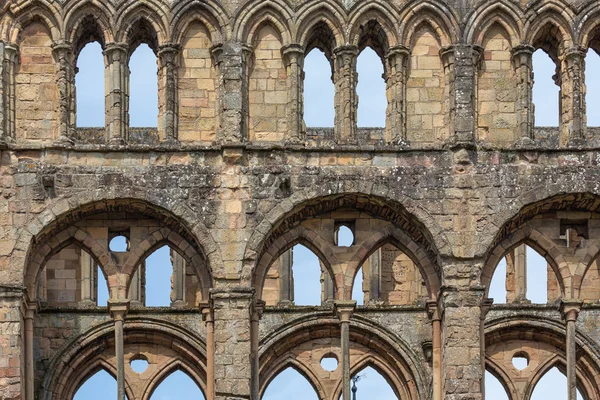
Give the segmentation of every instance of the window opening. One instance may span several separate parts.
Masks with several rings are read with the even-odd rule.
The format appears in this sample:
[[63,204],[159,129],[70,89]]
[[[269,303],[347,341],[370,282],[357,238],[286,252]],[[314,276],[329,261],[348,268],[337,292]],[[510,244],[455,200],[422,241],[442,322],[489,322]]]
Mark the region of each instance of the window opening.
[[101,46],[98,42],[93,42],[86,45],[79,54],[77,60],[77,73],[75,77],[76,92],[77,126],[82,127],[105,127],[105,67],[103,53]]
[[147,44],[141,44],[134,52],[130,59],[129,65],[131,73],[130,78],[130,101],[129,110],[131,127],[149,127],[156,128],[158,121],[158,74],[157,59],[154,53]]
[[304,66],[304,120],[307,127],[334,127],[334,86],[332,80],[332,75],[331,64],[323,52],[318,49],[314,49],[305,57]]
[[359,55],[357,61],[357,67],[358,77],[357,90],[358,98],[357,123],[358,127],[385,127],[387,103],[386,88],[386,84],[383,78],[384,72],[383,65],[380,58],[374,50],[367,46]]

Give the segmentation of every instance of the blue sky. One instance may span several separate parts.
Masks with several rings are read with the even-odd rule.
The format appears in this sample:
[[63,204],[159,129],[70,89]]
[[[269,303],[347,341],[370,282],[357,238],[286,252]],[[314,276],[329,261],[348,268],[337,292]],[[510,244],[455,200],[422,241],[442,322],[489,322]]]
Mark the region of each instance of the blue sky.
[[[95,42],[84,48],[78,59],[77,90],[77,125],[81,127],[104,126],[104,68],[100,46]],[[157,90],[156,57],[146,45],[141,45],[131,58],[130,126],[157,126]],[[316,49],[305,58],[305,120],[308,127],[333,127],[333,88],[330,65],[323,54]],[[381,61],[372,50],[367,49],[360,55],[357,66],[359,75],[358,91],[359,99],[358,125],[362,127],[383,127],[385,123],[385,84],[381,76],[383,72]],[[535,75],[534,98],[537,126],[558,126],[558,89],[551,80],[555,67],[546,54],[538,50],[534,55],[534,71]],[[295,304],[318,304],[320,300],[320,272],[318,260],[308,249],[298,246],[294,252]],[[162,248],[151,256],[147,265],[148,271],[155,271],[147,275],[147,305],[168,305],[171,268],[168,248]],[[264,400],[303,400],[316,399],[316,395],[306,380],[294,370],[288,369],[283,372],[270,384],[265,393]],[[150,400],[168,400],[203,399],[200,391],[185,373],[177,372],[168,377],[157,389]],[[600,113],[593,112],[600,103],[600,78],[594,72],[600,71],[600,57],[591,51],[587,56],[588,126],[600,126]],[[86,382],[75,395],[75,400],[105,400],[116,395],[116,383],[108,373],[101,371]],[[557,370],[552,370],[539,382],[532,400],[566,400],[566,378]],[[359,383],[359,399],[361,393],[369,393],[369,397],[385,400],[396,398],[385,381],[376,371],[369,368],[361,373],[365,376]],[[528,297],[535,301],[545,297],[545,261],[533,252],[529,257],[530,271]],[[487,400],[507,400],[504,389],[490,374],[486,374]],[[502,280],[494,279],[489,294],[501,303],[505,297]],[[104,303],[108,295],[103,279],[99,279],[99,303]],[[360,287],[355,285],[352,297],[361,300]],[[505,270],[501,262],[499,275]],[[363,279],[360,272],[357,282]]]

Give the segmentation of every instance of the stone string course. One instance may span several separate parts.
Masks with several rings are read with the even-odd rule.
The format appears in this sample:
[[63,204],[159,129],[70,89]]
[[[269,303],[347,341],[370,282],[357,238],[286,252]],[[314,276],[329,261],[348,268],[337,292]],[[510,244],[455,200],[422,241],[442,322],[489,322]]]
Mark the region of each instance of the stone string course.
[[[0,398],[10,400],[71,400],[81,384],[102,368],[118,380],[119,398],[147,400],[166,375],[181,369],[195,381],[209,400],[259,399],[272,379],[288,366],[305,375],[321,400],[337,400],[351,375],[370,365],[384,375],[401,400],[484,400],[484,370],[498,377],[512,400],[527,399],[539,378],[554,365],[567,375],[570,400],[578,388],[586,400],[600,400],[600,129],[586,126],[585,65],[587,54],[600,51],[600,5],[594,1],[482,1],[320,0],[94,1],[0,0]],[[103,46],[106,75],[105,125],[101,127],[76,127],[77,55],[92,40]],[[129,128],[129,56],[144,42],[156,53],[159,99],[157,128]],[[335,98],[335,127],[307,127],[303,120],[304,57],[316,48],[330,61]],[[357,128],[357,56],[369,45],[382,59],[388,104],[385,127]],[[536,127],[532,97],[532,53],[541,48],[556,64],[555,83],[560,86],[560,126]],[[294,304],[293,247],[300,243],[319,257],[322,304],[302,307]],[[145,307],[145,258],[168,244],[173,267],[170,307]],[[526,244],[546,259],[548,303],[532,305],[526,298]],[[507,304],[491,304],[488,292],[497,264],[507,258]],[[344,224],[354,232],[354,243],[347,248],[336,245],[337,229]],[[363,307],[351,302],[354,277],[362,268]],[[97,305],[97,284],[106,278],[111,296],[106,307]],[[130,245],[124,253],[109,250],[109,241],[123,235]],[[339,368],[329,373],[319,366],[322,357],[337,357]],[[149,361],[148,371],[137,375],[129,364],[138,358]],[[529,366],[520,373],[511,365],[513,356],[528,358]]]

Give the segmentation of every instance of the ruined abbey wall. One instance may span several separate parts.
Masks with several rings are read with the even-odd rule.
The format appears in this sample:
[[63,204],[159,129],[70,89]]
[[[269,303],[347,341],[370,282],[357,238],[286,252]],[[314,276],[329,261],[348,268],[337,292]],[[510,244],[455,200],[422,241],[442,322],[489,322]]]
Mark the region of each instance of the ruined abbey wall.
[[[80,385],[100,368],[118,380],[119,399],[149,399],[155,387],[173,370],[184,370],[210,399],[258,399],[272,379],[287,366],[303,373],[322,400],[349,400],[348,379],[367,365],[382,373],[402,400],[483,400],[485,369],[503,383],[511,400],[527,399],[543,374],[555,366],[568,376],[570,400],[578,389],[587,400],[600,399],[600,281],[597,258],[600,251],[600,129],[587,126],[585,71],[586,54],[600,50],[600,5],[594,1],[558,1],[246,0],[111,0],[96,1],[0,0],[0,399],[71,399]],[[102,45],[106,75],[105,127],[76,127],[76,61],[85,44],[96,41]],[[143,42],[157,54],[159,128],[129,127],[129,56]],[[303,119],[304,58],[313,48],[322,51],[330,62],[335,95],[335,128],[307,127]],[[356,59],[367,46],[376,52],[384,65],[387,101],[385,128],[357,128]],[[560,86],[560,125],[556,128],[538,128],[534,121],[532,53],[539,48],[548,53],[556,65],[555,83]],[[294,305],[291,249],[300,243],[319,256],[323,303],[308,308]],[[168,244],[173,267],[171,307],[146,307],[143,273],[147,256]],[[524,244],[544,257],[548,272],[548,302],[534,305],[525,300]],[[507,304],[492,304],[487,295],[496,266],[506,258]],[[351,300],[354,277],[362,267],[364,307]],[[354,242],[348,247],[337,246],[337,229],[343,225],[353,230]],[[109,289],[108,306],[97,306],[97,281],[106,278]],[[318,364],[324,356],[337,358],[340,367],[329,373]],[[142,358],[150,363],[147,372],[136,374],[129,363]],[[126,251],[110,251],[110,239],[126,237]],[[514,356],[526,358],[529,364],[522,372],[511,365]]]

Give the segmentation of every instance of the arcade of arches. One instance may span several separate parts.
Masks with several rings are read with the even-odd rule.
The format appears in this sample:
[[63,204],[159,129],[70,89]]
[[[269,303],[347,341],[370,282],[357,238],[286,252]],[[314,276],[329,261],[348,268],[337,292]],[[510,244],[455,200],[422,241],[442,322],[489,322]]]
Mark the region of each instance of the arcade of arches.
[[[600,50],[600,8],[596,1],[473,2],[468,9],[448,1],[358,0],[354,1],[218,0],[80,1],[12,0],[0,8],[0,399],[74,400],[97,379],[113,380],[117,399],[150,400],[171,379],[182,379],[208,400],[259,400],[282,371],[292,370],[304,378],[319,400],[350,400],[350,377],[366,369],[376,371],[401,400],[484,400],[487,373],[511,400],[529,400],[552,373],[563,374],[567,385],[556,399],[600,400],[600,130],[587,125],[585,65],[588,55]],[[333,84],[334,128],[313,128],[304,123],[304,58],[313,51],[322,59]],[[157,127],[139,127],[130,116],[130,59],[139,47],[156,57]],[[77,75],[79,55],[90,42],[103,50],[104,98],[94,111],[101,127],[78,127]],[[365,50],[382,64],[386,94],[385,127],[363,127],[358,121],[357,58]],[[534,120],[532,57],[540,49],[556,65],[558,127],[537,127]],[[314,301],[306,306],[298,295],[310,285]],[[301,278],[308,261],[300,254],[310,254],[311,282]]]

